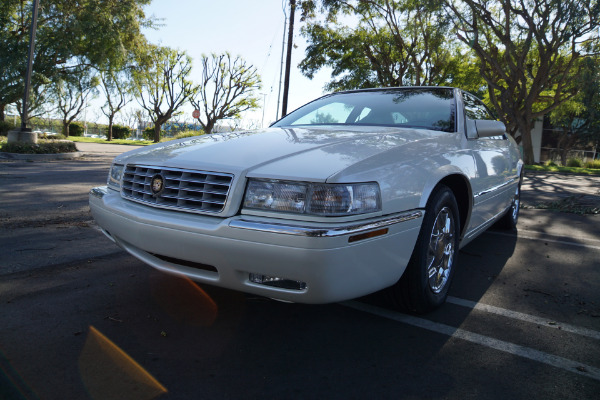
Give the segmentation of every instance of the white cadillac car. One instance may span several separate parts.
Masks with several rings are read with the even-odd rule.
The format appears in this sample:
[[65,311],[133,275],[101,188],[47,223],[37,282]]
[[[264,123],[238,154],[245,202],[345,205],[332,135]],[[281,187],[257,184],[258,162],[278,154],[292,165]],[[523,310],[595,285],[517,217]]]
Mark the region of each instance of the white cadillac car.
[[123,249],[156,269],[200,282],[282,300],[305,303],[326,303],[350,299],[385,289],[395,307],[421,314],[441,305],[445,300],[457,263],[458,250],[495,223],[514,229],[517,223],[523,164],[516,143],[480,100],[458,89],[443,87],[405,87],[349,91],[327,95],[303,106],[264,130],[207,135],[159,144],[131,151],[116,157],[110,169],[107,185],[90,190],[91,213],[106,235]]

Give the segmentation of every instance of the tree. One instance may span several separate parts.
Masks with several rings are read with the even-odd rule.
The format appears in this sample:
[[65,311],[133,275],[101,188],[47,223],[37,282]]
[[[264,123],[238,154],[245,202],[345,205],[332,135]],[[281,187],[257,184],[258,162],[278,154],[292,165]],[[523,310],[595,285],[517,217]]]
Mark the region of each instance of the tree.
[[[143,9],[152,0],[45,0],[40,2],[36,40],[35,57],[33,63],[32,87],[62,79],[68,74],[77,72],[79,66],[105,66],[109,61],[122,63],[127,57],[129,51],[143,45],[145,40],[140,27],[153,27],[153,22],[145,17]],[[4,110],[7,104],[11,104],[23,97],[24,81],[31,21],[31,0],[1,0],[0,5],[0,82],[0,121],[4,119]]]
[[103,93],[106,99],[106,103],[101,108],[102,113],[108,118],[107,140],[111,141],[113,137],[113,126],[115,115],[123,109],[128,104],[132,101],[133,97],[132,93],[133,89],[131,83],[131,75],[128,69],[124,68],[120,70],[115,70],[109,67],[107,70],[101,70],[99,73]]
[[239,57],[232,58],[228,52],[220,55],[214,54],[202,57],[202,81],[198,99],[192,99],[191,103],[197,109],[202,110],[202,115],[197,119],[206,134],[210,134],[218,121],[231,118],[238,118],[243,111],[259,108],[255,90],[260,88],[261,80],[255,68]]
[[480,72],[489,89],[489,101],[498,112],[513,136],[519,131],[524,153],[524,162],[530,164],[534,162],[531,132],[536,119],[548,113],[575,96],[577,88],[576,81],[581,72],[579,60],[587,55],[590,41],[599,40],[595,31],[600,25],[600,7],[597,0],[586,1],[576,0],[445,0],[448,11],[452,14],[457,37],[474,51],[480,62]]
[[192,66],[191,58],[185,52],[149,44],[147,51],[138,57],[138,66],[133,73],[139,103],[141,107],[147,111],[154,126],[154,142],[160,142],[161,126],[170,119],[185,102],[196,94],[198,90],[198,86],[188,79]]
[[[51,85],[47,84],[39,84],[38,86],[32,87],[28,103],[28,112],[27,116],[28,118],[27,123],[28,125],[33,118],[39,118],[44,115],[51,114],[56,110],[56,106],[53,102],[52,96],[50,95],[51,89]],[[22,116],[23,115],[22,104],[22,98],[15,102],[15,103],[18,114]]]
[[[333,80],[327,84],[327,90],[341,90],[357,88],[414,85],[441,85],[451,83],[460,77],[457,71],[465,52],[454,42],[448,40],[451,23],[439,2],[410,0],[311,0],[302,2],[303,18],[309,22],[302,31],[309,43],[304,60],[299,64],[302,71],[309,79],[322,67],[331,67]],[[316,11],[318,3],[326,14],[324,20],[318,21]],[[351,27],[344,24],[348,18],[358,21]]]
[[79,68],[77,74],[73,73],[64,76],[64,78],[52,83],[51,88],[52,95],[56,104],[58,114],[60,115],[63,126],[63,135],[68,137],[70,124],[76,119],[87,106],[87,102],[97,93],[98,77],[92,74],[91,69]]
[[556,108],[550,115],[550,119],[555,128],[553,133],[558,136],[557,145],[561,159],[562,165],[566,165],[568,153],[575,145],[587,146],[592,143],[596,146],[600,141],[600,57],[582,59],[583,71],[578,80],[579,89],[575,97]]

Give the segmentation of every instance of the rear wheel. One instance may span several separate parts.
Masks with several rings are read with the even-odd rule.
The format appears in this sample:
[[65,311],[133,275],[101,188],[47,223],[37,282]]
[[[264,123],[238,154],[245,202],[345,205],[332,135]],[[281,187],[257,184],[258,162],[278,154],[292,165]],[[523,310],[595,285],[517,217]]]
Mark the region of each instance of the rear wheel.
[[518,184],[512,199],[511,204],[509,208],[506,212],[499,220],[497,225],[501,228],[509,230],[516,230],[517,228],[518,219],[520,208],[520,198],[523,175],[521,174]]
[[425,215],[415,248],[405,272],[398,282],[387,290],[394,305],[403,310],[415,313],[425,313],[438,307],[445,302],[454,273],[458,249],[460,226],[458,207],[455,197],[448,187],[441,185],[434,192],[428,202]]

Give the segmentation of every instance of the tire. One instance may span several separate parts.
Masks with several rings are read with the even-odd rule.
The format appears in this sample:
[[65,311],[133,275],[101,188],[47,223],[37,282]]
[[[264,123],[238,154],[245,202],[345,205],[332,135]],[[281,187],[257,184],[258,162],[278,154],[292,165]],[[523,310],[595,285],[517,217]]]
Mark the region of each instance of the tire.
[[510,206],[506,212],[498,221],[497,226],[502,229],[516,231],[517,229],[518,218],[521,204],[520,200],[521,192],[521,187],[523,179],[523,175],[521,174],[519,181],[511,202]]
[[388,289],[389,297],[395,307],[403,311],[418,314],[423,314],[439,307],[445,302],[454,273],[457,258],[460,233],[460,219],[456,199],[452,191],[444,185],[440,185],[434,191],[428,201],[424,218],[414,250],[406,270],[398,282]]

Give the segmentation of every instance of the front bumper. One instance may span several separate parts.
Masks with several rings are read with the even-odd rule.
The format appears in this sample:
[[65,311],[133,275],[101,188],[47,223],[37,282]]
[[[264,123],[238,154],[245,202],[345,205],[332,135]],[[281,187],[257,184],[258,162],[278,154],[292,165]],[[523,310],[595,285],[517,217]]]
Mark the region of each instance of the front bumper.
[[[418,236],[423,214],[420,210],[407,213],[350,223],[297,223],[279,219],[244,216],[221,218],[153,208],[122,199],[119,193],[103,186],[90,190],[90,208],[97,223],[109,237],[128,252],[156,269],[197,281],[254,294],[301,303],[324,303],[345,300],[371,293],[394,284],[404,272]],[[250,273],[306,283],[302,289],[290,289],[251,282]]]

